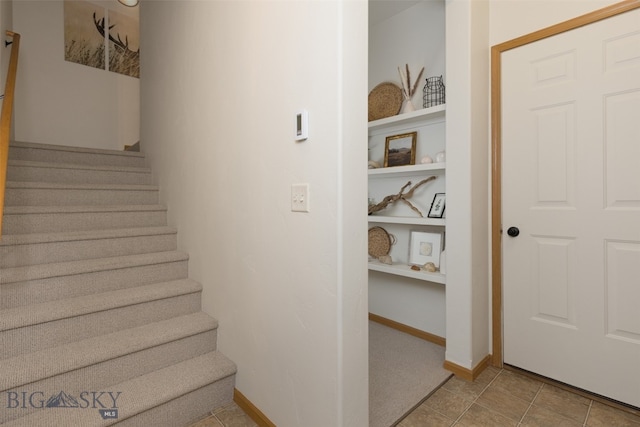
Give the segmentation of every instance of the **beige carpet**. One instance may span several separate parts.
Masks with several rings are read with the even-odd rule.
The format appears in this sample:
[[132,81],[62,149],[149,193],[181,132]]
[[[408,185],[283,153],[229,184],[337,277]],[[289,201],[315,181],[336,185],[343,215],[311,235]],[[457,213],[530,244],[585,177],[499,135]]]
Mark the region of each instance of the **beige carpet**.
[[165,427],[188,425],[232,401],[235,384],[236,365],[217,350],[217,321],[201,310],[202,285],[188,278],[188,254],[177,250],[177,230],[167,224],[167,207],[159,204],[159,188],[153,184],[143,153],[20,142],[12,142],[9,152],[2,237],[0,247],[0,395],[8,394],[8,410],[0,409],[0,423],[3,427],[48,426],[78,426],[117,425]]
[[369,325],[369,423],[370,427],[388,427],[394,425],[416,406],[420,403],[450,377],[451,373],[442,368],[445,354],[445,348],[440,346],[398,331],[370,320]]

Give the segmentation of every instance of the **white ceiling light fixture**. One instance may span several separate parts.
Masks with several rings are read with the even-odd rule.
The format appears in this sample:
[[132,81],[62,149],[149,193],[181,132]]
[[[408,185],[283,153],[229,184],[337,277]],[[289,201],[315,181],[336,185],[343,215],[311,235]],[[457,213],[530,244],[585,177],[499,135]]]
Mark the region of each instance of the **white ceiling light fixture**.
[[134,7],[138,5],[139,1],[140,0],[118,0],[120,3],[126,6],[130,7]]

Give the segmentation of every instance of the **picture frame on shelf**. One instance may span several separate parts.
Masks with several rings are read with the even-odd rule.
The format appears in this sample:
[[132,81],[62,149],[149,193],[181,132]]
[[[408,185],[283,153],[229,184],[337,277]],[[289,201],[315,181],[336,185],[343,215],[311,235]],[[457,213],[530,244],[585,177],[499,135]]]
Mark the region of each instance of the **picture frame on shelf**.
[[422,266],[428,262],[432,262],[437,267],[439,267],[440,261],[440,257],[442,246],[442,234],[440,233],[425,232],[419,231],[411,231],[410,240],[409,264],[414,265]]
[[435,193],[428,215],[429,218],[443,218],[445,207],[446,197],[446,193]]
[[385,142],[384,163],[384,167],[415,165],[417,136],[417,131],[407,133],[389,136],[386,137]]

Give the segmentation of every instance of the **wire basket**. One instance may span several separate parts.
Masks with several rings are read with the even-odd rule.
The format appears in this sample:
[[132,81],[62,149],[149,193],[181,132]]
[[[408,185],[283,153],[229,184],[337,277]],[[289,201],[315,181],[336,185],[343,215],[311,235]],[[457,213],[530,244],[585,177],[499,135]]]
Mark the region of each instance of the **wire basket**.
[[442,75],[440,76],[430,77],[426,79],[426,83],[423,89],[423,107],[427,108],[446,103],[445,102],[445,88]]

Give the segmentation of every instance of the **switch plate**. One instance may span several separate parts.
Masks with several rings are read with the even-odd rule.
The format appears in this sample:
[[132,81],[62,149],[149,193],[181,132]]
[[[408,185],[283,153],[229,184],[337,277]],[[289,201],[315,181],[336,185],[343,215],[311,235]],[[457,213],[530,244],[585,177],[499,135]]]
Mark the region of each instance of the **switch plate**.
[[309,183],[303,183],[301,184],[292,184],[291,189],[291,212],[309,212]]

